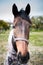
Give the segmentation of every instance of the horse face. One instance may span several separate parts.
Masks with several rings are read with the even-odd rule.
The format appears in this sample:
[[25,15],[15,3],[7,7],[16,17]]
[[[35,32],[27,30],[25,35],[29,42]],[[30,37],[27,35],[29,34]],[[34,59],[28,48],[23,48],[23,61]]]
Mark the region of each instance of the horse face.
[[[28,45],[26,40],[30,39],[29,38],[29,27],[31,23],[30,18],[28,16],[30,13],[31,8],[29,4],[28,3],[24,11],[22,8],[19,12],[18,9],[16,5],[17,4],[13,4],[12,8],[12,12],[15,18],[14,24],[15,28],[14,30],[14,34],[16,38],[19,38],[19,40],[16,40],[16,44],[18,52],[21,52],[22,55],[26,55],[26,54],[28,50]],[[30,23],[30,24],[29,25],[29,23]],[[22,40],[21,41],[21,39],[22,39]],[[24,39],[24,40],[23,41],[23,39]]]
[[[30,26],[28,21],[25,20],[19,17],[17,17],[16,19],[15,17],[14,27],[15,25],[14,34],[16,38],[20,38],[28,40],[29,38],[29,26]],[[17,48],[18,52],[19,54],[19,51],[22,55],[26,55],[26,54],[28,51],[28,42],[24,40],[17,40],[16,43]]]

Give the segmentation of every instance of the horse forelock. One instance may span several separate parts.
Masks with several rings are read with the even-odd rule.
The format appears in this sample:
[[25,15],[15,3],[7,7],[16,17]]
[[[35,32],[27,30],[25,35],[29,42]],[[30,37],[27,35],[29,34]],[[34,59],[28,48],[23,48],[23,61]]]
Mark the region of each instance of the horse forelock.
[[22,8],[18,13],[18,15],[14,18],[20,17],[19,20],[21,18],[27,21],[31,24],[32,23],[30,19],[29,14],[28,16]]

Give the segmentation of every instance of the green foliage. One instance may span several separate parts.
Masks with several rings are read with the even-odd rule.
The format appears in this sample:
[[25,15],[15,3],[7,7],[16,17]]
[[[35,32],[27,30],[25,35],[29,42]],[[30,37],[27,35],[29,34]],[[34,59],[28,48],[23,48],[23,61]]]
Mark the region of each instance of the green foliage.
[[42,32],[40,31],[38,32],[31,32],[30,35],[30,42],[32,45],[39,46],[43,46],[43,30]]
[[43,30],[43,17],[41,16],[37,17],[33,17],[31,18],[32,24],[32,29]]
[[6,22],[2,20],[0,20],[0,30],[4,29],[5,30],[9,29],[9,24]]

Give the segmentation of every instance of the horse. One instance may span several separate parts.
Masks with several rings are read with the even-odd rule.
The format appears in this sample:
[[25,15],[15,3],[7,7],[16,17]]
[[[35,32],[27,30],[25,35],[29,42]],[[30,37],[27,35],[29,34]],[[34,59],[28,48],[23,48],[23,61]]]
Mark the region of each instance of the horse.
[[30,12],[30,4],[27,4],[27,5],[24,11],[22,8],[19,12],[18,9],[15,3],[14,3],[12,7],[12,12],[14,16],[13,26],[11,31],[9,35],[8,42],[9,43],[8,47],[8,51],[5,65],[27,65],[28,62],[30,58],[30,54],[28,49],[29,41],[29,36],[30,28],[32,23],[29,16]]

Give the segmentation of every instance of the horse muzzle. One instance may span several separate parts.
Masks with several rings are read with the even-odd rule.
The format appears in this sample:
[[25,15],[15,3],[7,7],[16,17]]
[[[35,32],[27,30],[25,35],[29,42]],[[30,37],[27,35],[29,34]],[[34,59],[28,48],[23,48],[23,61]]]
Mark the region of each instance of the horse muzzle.
[[[30,58],[30,55],[28,51],[27,50],[26,55],[21,55],[23,54],[19,51],[17,54],[18,60],[21,64],[23,64],[27,63]],[[27,45],[29,42],[27,39],[23,38],[17,38],[13,37],[14,41],[14,42],[19,41],[26,41]]]
[[30,58],[30,55],[28,51],[26,55],[27,56],[22,56],[20,52],[18,54],[18,59],[21,64],[23,64],[27,63]]

